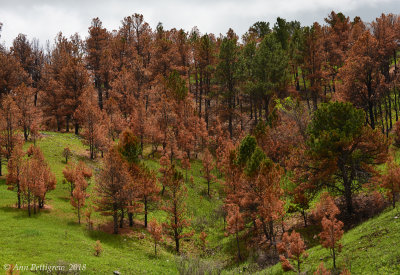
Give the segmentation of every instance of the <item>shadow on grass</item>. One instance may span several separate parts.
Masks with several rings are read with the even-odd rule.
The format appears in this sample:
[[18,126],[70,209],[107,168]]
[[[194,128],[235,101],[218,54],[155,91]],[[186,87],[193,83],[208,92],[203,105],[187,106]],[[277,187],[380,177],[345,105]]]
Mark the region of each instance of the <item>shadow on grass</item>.
[[50,211],[49,209],[42,209],[34,214],[33,210],[32,209],[31,216],[28,215],[28,211],[26,208],[26,207],[19,209],[15,207],[9,206],[2,206],[4,207],[0,207],[0,211],[4,212],[5,213],[12,213],[16,214],[12,217],[15,219],[16,219],[34,218],[35,219],[40,217],[42,214],[43,213],[47,214],[51,212]]

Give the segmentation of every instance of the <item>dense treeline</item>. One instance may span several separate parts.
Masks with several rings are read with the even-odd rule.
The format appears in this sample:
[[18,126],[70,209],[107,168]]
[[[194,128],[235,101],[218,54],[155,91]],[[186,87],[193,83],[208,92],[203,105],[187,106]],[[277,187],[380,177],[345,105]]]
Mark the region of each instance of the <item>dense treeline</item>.
[[[172,105],[164,99],[177,102],[188,99],[191,110],[175,110],[176,116],[181,111],[195,113],[208,130],[219,121],[228,132],[231,138],[236,140],[241,133],[253,128],[260,120],[271,121],[276,100],[291,96],[304,100],[309,110],[317,110],[319,102],[326,102],[334,98],[352,102],[356,107],[364,110],[366,122],[373,128],[379,128],[385,133],[389,132],[398,116],[398,92],[396,86],[396,72],[399,29],[397,15],[383,15],[371,23],[364,23],[358,16],[352,20],[341,13],[332,12],[325,20],[325,26],[315,23],[310,27],[302,27],[298,21],[288,22],[279,17],[272,28],[265,22],[256,22],[241,39],[230,29],[226,35],[201,34],[197,27],[188,33],[181,29],[165,30],[161,23],[153,31],[140,14],[125,17],[118,31],[111,32],[105,29],[98,18],[93,19],[88,35],[84,41],[76,34],[68,39],[60,33],[55,39],[53,44],[44,50],[36,39],[31,41],[22,33],[15,39],[10,49],[1,49],[2,79],[0,93],[4,97],[13,93],[26,100],[16,100],[23,116],[19,118],[27,141],[32,124],[41,116],[47,128],[70,131],[72,126],[76,133],[88,123],[87,114],[78,111],[89,95],[95,98],[98,106],[91,106],[98,117],[93,119],[108,120],[109,133],[101,138],[96,135],[94,149],[100,150],[97,139],[114,138],[124,126],[122,122],[136,128],[142,142],[149,141],[153,144],[167,146],[167,133],[159,134],[174,118],[163,115],[163,104]],[[158,129],[148,129],[148,124],[156,125]],[[36,118],[33,114],[40,111],[43,115]],[[171,88],[180,95],[171,96]],[[34,97],[33,103],[28,98]]]
[[[85,40],[76,34],[68,39],[59,33],[52,44],[43,49],[37,40],[30,41],[22,34],[15,38],[11,49],[1,48],[0,55],[0,161],[7,160],[12,176],[7,184],[18,189],[18,202],[24,186],[30,186],[24,168],[31,160],[24,160],[21,142],[39,137],[39,130],[73,131],[87,142],[91,160],[105,153],[102,170],[97,174],[94,201],[96,210],[113,217],[114,233],[122,226],[127,215],[130,227],[137,212],[144,213],[144,226],[148,227],[147,215],[156,201],[162,200],[162,208],[167,214],[167,221],[163,226],[164,231],[174,240],[176,251],[180,251],[180,240],[192,236],[185,205],[187,174],[193,159],[201,158],[209,198],[217,176],[224,181],[224,202],[223,215],[227,233],[236,236],[238,259],[242,260],[240,240],[246,238],[249,247],[259,247],[272,251],[271,258],[276,259],[280,250],[283,268],[300,271],[305,247],[298,233],[287,234],[284,221],[288,211],[299,211],[306,227],[311,215],[321,222],[323,231],[320,235],[322,245],[331,251],[334,263],[344,224],[335,217],[341,212],[330,195],[323,195],[327,203],[321,202],[314,212],[309,210],[311,201],[324,190],[343,198],[347,222],[355,217],[359,211],[353,199],[361,191],[368,193],[376,207],[381,204],[382,197],[377,191],[381,187],[388,190],[388,196],[394,206],[400,186],[395,176],[399,169],[391,157],[389,135],[394,127],[394,145],[398,146],[400,101],[398,63],[397,55],[400,48],[400,17],[392,14],[384,14],[369,24],[357,17],[352,20],[341,13],[331,12],[323,25],[301,26],[299,22],[278,18],[273,26],[266,22],[256,22],[241,38],[230,28],[225,35],[203,34],[195,27],[189,32],[176,29],[166,30],[160,22],[153,31],[140,14],[124,17],[118,30],[106,30],[98,18],[93,19]],[[81,164],[72,164],[64,170],[64,176],[71,185],[71,203],[77,210],[79,223],[86,196],[87,180],[92,174]],[[143,164],[142,158],[160,156],[159,178]],[[156,247],[161,235],[157,221],[152,221],[150,227]],[[380,176],[376,165],[389,162],[388,175]],[[293,242],[298,246],[296,255],[289,251]],[[152,148],[148,154],[143,154],[146,145]],[[51,176],[51,186],[47,190],[55,189]],[[40,204],[45,198],[37,194]]]

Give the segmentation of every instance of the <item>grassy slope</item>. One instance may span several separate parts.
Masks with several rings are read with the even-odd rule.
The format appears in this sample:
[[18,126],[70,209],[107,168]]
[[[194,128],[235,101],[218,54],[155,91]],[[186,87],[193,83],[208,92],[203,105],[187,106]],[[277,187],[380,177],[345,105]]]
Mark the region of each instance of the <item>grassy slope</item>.
[[[39,264],[55,264],[59,262],[83,264],[87,264],[86,273],[91,274],[103,274],[118,270],[124,274],[170,274],[177,273],[174,254],[170,245],[165,245],[159,248],[159,255],[156,259],[153,255],[153,245],[147,236],[143,239],[139,237],[142,229],[136,229],[136,233],[131,236],[116,236],[95,230],[89,233],[84,224],[78,226],[76,217],[68,200],[68,187],[62,184],[62,170],[65,166],[62,156],[63,147],[69,146],[74,154],[73,160],[82,159],[97,171],[99,164],[87,159],[87,151],[80,139],[72,134],[63,134],[47,132],[38,143],[57,178],[57,189],[49,193],[46,199],[51,208],[29,218],[26,210],[15,209],[16,193],[6,190],[4,175],[0,180],[0,265],[7,264],[18,264],[22,265]],[[200,230],[205,223],[214,228],[209,233],[210,245],[223,240],[222,221],[214,221],[212,209],[221,204],[217,195],[211,200],[200,195],[206,187],[203,180],[200,176],[200,162],[195,162],[191,165],[195,184],[188,188],[188,211],[193,221],[196,225],[196,234]],[[101,240],[104,250],[101,257],[93,257],[93,247],[96,240]],[[164,219],[165,214],[160,210],[150,214],[150,217],[155,216],[160,220]],[[98,224],[103,223],[106,218],[95,215],[95,229]],[[149,160],[145,162],[152,168],[157,169],[159,164],[155,161]],[[190,253],[188,244],[184,244],[183,249]],[[192,238],[197,239],[197,234]],[[139,215],[137,219],[143,219]]]
[[[346,266],[351,272],[351,274],[400,274],[400,251],[399,247],[400,233],[400,209],[388,209],[378,216],[369,220],[345,233],[342,240],[343,248],[338,257],[337,264],[339,268]],[[332,269],[332,261],[328,250],[319,245],[308,250],[309,256],[303,265],[302,270],[307,271],[307,274],[312,274],[316,269],[322,260],[327,268]],[[259,273],[260,274],[284,274],[280,264],[278,264]]]
[[[57,178],[58,184],[55,190],[49,193],[47,201],[51,208],[29,218],[26,210],[18,210],[12,207],[17,199],[15,193],[6,190],[4,177],[0,178],[0,265],[15,263],[22,265],[68,263],[87,264],[85,274],[103,274],[118,270],[124,274],[176,274],[177,270],[171,244],[160,246],[158,258],[153,256],[153,247],[149,237],[139,238],[142,229],[136,229],[136,233],[129,236],[116,236],[96,230],[89,232],[82,223],[79,227],[68,198],[68,187],[62,184],[62,169],[66,166],[60,154],[65,146],[69,146],[74,154],[73,160],[81,159],[97,171],[99,164],[86,159],[87,151],[80,139],[72,134],[48,133],[39,143]],[[400,251],[397,244],[400,239],[400,218],[395,220],[395,216],[400,216],[399,210],[388,210],[379,216],[364,223],[346,233],[343,239],[343,252],[339,255],[338,266],[350,263],[352,274],[400,274]],[[192,247],[196,245],[199,231],[205,230],[208,235],[209,246],[212,255],[208,260],[226,262],[237,253],[232,239],[224,237],[222,219],[216,216],[214,210],[222,204],[218,191],[221,187],[217,184],[212,185],[213,198],[209,200],[205,194],[206,185],[201,177],[201,162],[194,161],[190,174],[194,179],[194,184],[188,184],[188,212],[196,233],[191,243],[183,243],[183,250],[190,254],[198,254]],[[322,259],[329,269],[332,265],[328,250],[317,246],[309,250],[309,257],[304,265],[303,270],[313,271]],[[101,240],[104,250],[102,256],[98,257],[93,256],[93,247],[96,240]],[[263,274],[282,274],[280,264],[260,272]],[[163,211],[158,210],[149,215],[160,220],[165,218]],[[158,169],[159,165],[156,160],[146,160],[146,164],[153,169]],[[108,218],[95,215],[95,228]],[[237,274],[245,265],[227,272]]]

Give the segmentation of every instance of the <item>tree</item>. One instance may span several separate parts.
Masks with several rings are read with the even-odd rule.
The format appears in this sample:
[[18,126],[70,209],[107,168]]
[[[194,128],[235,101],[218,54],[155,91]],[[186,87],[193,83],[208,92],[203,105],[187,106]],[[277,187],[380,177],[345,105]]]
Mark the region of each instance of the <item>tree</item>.
[[157,181],[155,173],[146,167],[142,166],[140,169],[138,179],[138,200],[141,201],[144,207],[144,225],[147,229],[148,221],[148,214],[150,207],[151,203],[159,200],[158,195],[161,189],[157,185]]
[[154,248],[155,256],[157,256],[157,245],[162,239],[162,227],[157,221],[154,217],[150,222],[149,225],[148,230],[154,242]]
[[119,153],[117,148],[111,147],[105,157],[103,166],[96,179],[95,194],[96,211],[101,212],[104,216],[113,216],[114,231],[113,229],[114,234],[118,234],[118,211],[125,208],[127,206],[129,197],[125,191],[126,184],[130,182],[131,179],[126,165]]
[[396,198],[400,190],[400,165],[397,164],[393,158],[394,157],[390,157],[387,163],[387,173],[381,176],[381,187],[385,188],[387,191],[387,195],[392,203],[394,209],[395,207]]
[[101,126],[103,115],[102,117],[102,112],[98,106],[95,100],[92,89],[89,88],[86,92],[81,95],[81,103],[75,112],[74,117],[80,121],[84,128],[83,135],[85,140],[89,146],[90,156],[91,159],[94,159],[96,155],[96,144],[99,142],[97,141],[103,137],[101,134],[105,131],[97,131]]
[[27,141],[30,134],[30,132],[35,121],[40,123],[41,117],[38,108],[34,106],[34,97],[36,93],[35,89],[29,87],[24,84],[22,84],[15,89],[15,93],[18,100],[15,101],[18,107],[19,111],[19,126],[23,129],[24,137],[25,141]]
[[209,149],[205,149],[202,162],[203,166],[203,176],[204,178],[207,182],[207,193],[210,198],[210,186],[211,182],[215,179],[215,177],[212,173],[212,171],[214,168],[215,167],[213,158],[212,154],[207,150]]
[[97,240],[94,246],[94,255],[98,257],[99,256],[100,256],[103,250],[100,240]]
[[59,73],[59,78],[57,82],[59,91],[63,104],[61,105],[62,113],[65,117],[66,121],[66,131],[69,132],[69,125],[70,121],[74,121],[75,134],[79,134],[79,127],[80,117],[75,117],[74,115],[82,100],[86,99],[81,97],[85,93],[89,86],[89,76],[87,71],[83,62],[82,42],[79,36],[76,35],[71,38],[71,44],[72,50],[69,52],[63,55],[65,62]]
[[168,170],[171,164],[168,157],[164,155],[164,156],[161,157],[159,161],[160,162],[160,166],[159,171],[161,174],[161,176],[159,180],[161,183],[163,187],[162,188],[161,195],[163,196],[165,191],[166,183],[167,185],[168,175]]
[[[88,167],[86,165],[83,161],[79,161],[78,163],[71,163],[64,168],[63,170],[63,174],[66,181],[70,186],[70,195],[72,198],[73,194],[73,189],[74,191],[76,185],[76,181],[81,177],[83,177],[85,181],[86,180],[90,179],[92,176],[92,170]],[[85,190],[87,186],[87,185],[87,181],[84,187]]]
[[89,68],[92,72],[94,76],[94,86],[97,91],[98,95],[98,105],[100,109],[103,109],[103,89],[108,87],[107,74],[107,67],[105,62],[107,59],[106,50],[109,38],[109,34],[106,29],[102,27],[102,23],[99,18],[93,18],[91,25],[89,28],[89,35],[86,41],[86,45],[87,53],[86,60]]
[[[308,257],[306,250],[305,252],[306,247],[299,233],[293,231],[289,236],[288,232],[285,232],[282,237],[282,242],[278,244],[278,250],[280,254],[280,258],[282,266],[285,271],[288,269],[292,270],[296,270],[299,275],[301,272],[301,264],[303,261],[303,259]],[[289,265],[286,264],[289,260],[293,261],[294,266],[289,263]]]
[[336,254],[341,251],[341,246],[340,239],[342,238],[344,231],[342,230],[343,226],[343,222],[339,221],[336,217],[340,212],[338,208],[335,204],[332,198],[325,192],[321,197],[320,203],[317,206],[316,211],[318,216],[322,218],[321,222],[322,228],[322,232],[319,234],[321,245],[326,248],[330,250],[333,261],[333,266],[336,270]]
[[363,109],[366,115],[367,122],[373,130],[376,126],[374,112],[374,108],[379,107],[382,90],[383,80],[383,76],[380,71],[379,65],[377,61],[378,48],[378,44],[375,38],[371,35],[370,31],[365,31],[352,47],[343,66],[339,71],[339,76],[342,80],[343,84],[339,88],[338,92],[342,99],[353,103],[357,107]]
[[206,240],[207,236],[207,232],[206,234],[203,230],[199,235],[199,237],[201,244],[202,251],[205,252],[206,250],[206,248],[208,241]]
[[55,37],[54,46],[43,69],[43,75],[40,84],[39,103],[43,112],[44,117],[46,124],[57,128],[57,131],[60,131],[63,124],[64,108],[62,105],[65,98],[62,93],[63,91],[61,83],[60,85],[61,77],[61,71],[67,64],[68,58],[72,50],[72,44],[60,33]]
[[394,125],[393,138],[393,145],[398,148],[400,148],[400,122],[396,122],[395,127]]
[[186,218],[186,205],[185,200],[187,196],[187,189],[184,184],[183,175],[179,171],[178,172],[173,164],[168,169],[167,173],[166,186],[166,191],[167,195],[163,208],[167,215],[167,222],[163,224],[163,226],[168,234],[175,242],[175,248],[176,252],[180,253],[180,239],[187,238],[193,235],[193,233],[186,230],[190,223]]
[[139,161],[140,147],[139,143],[136,137],[131,130],[127,129],[121,133],[119,140],[118,147],[120,153],[125,160],[131,165],[138,164]]
[[331,273],[330,271],[326,269],[323,262],[321,262],[318,267],[316,271],[312,274],[317,275],[330,275]]
[[0,48],[0,80],[1,78],[0,85],[0,96],[2,97],[5,95],[10,94],[11,91],[23,83],[29,83],[28,76],[22,67],[20,63],[14,56],[8,53],[4,50]]
[[[323,31],[321,26],[316,21],[312,27],[305,27],[304,32],[305,40],[302,48],[303,58],[304,58],[303,63],[301,66],[302,72],[304,91],[306,95],[307,103],[310,110],[309,98],[309,94],[308,90],[311,92],[311,97],[313,104],[313,108],[315,111],[318,107],[318,99],[321,97],[322,87],[324,80],[323,67],[324,63],[323,40]],[[309,90],[307,88],[307,84],[306,80],[309,80]]]
[[72,155],[72,153],[69,147],[65,147],[62,154],[65,159],[65,163],[68,164],[68,160]]
[[[128,213],[129,225],[133,227],[133,214],[138,211],[138,206],[137,201],[140,196],[140,191],[142,180],[146,181],[152,179],[145,179],[140,176],[139,159],[140,150],[140,146],[138,141],[136,137],[131,130],[125,129],[120,135],[120,139],[118,145],[118,150],[121,156],[126,163],[132,181],[126,184],[126,193],[130,196]],[[147,202],[146,200],[145,209],[145,227],[147,227]],[[149,198],[148,190],[143,190],[146,198]]]
[[240,251],[239,233],[244,229],[244,221],[243,216],[240,212],[239,210],[239,206],[235,205],[230,205],[228,209],[227,222],[227,232],[232,235],[235,235],[237,247],[238,256],[238,260],[241,261],[242,259]]
[[333,102],[335,103],[321,104],[319,109],[314,113],[312,121],[309,125],[308,132],[309,136],[308,143],[309,148],[307,153],[311,156],[309,167],[309,177],[314,187],[318,189],[325,186],[345,197],[347,209],[347,212],[350,216],[354,212],[352,201],[353,194],[376,173],[375,166],[384,162],[386,158],[388,147],[388,141],[377,131],[364,126],[364,116],[361,110],[358,110],[349,103]]
[[239,54],[238,38],[232,29],[229,29],[227,36],[223,38],[220,46],[219,57],[218,55],[219,60],[217,66],[217,74],[219,81],[221,85],[222,95],[222,100],[226,105],[224,106],[225,112],[220,114],[224,115],[223,116],[223,121],[228,120],[228,131],[232,140],[234,127],[233,125],[235,116],[235,108],[237,100],[238,70],[239,62],[238,58]]
[[80,225],[81,221],[81,211],[85,204],[85,200],[87,197],[86,191],[87,183],[83,175],[78,175],[76,178],[75,182],[75,186],[70,200],[71,205],[76,209],[78,217],[78,222]]
[[255,80],[252,88],[257,96],[257,102],[263,102],[265,119],[267,121],[269,120],[271,99],[276,95],[279,96],[280,92],[284,90],[286,86],[288,62],[287,55],[281,45],[275,34],[271,34],[264,37],[256,51],[255,56],[254,72]]
[[335,87],[339,70],[343,65],[349,49],[351,45],[350,42],[351,27],[352,27],[349,17],[347,17],[341,13],[335,13],[333,10],[326,19],[325,17],[325,21],[328,25],[324,31],[324,46],[326,53],[327,64],[325,69],[327,76],[330,76],[331,80],[329,85],[333,86],[332,87],[332,92],[337,92]]
[[241,142],[237,149],[228,153],[228,158],[225,169],[225,176],[227,180],[226,197],[225,204],[228,210],[231,204],[239,207],[240,214],[245,224],[252,223],[255,232],[254,237],[260,242],[265,242],[276,247],[276,239],[275,222],[280,221],[284,214],[284,203],[282,199],[283,193],[280,182],[283,171],[279,166],[271,161],[257,144],[255,136],[247,135]]
[[44,207],[45,197],[48,191],[54,190],[57,182],[55,176],[51,171],[49,166],[45,159],[43,154],[39,147],[32,146],[27,150],[28,158],[24,160],[21,171],[21,178],[20,182],[21,186],[21,191],[28,205],[28,213],[31,217],[31,207],[33,202],[33,209],[34,215],[39,209]]
[[25,35],[23,34],[18,34],[18,36],[13,40],[13,44],[10,50],[11,53],[15,58],[19,62],[26,73],[32,78],[32,77],[34,73],[35,62],[32,45]]
[[20,114],[18,107],[14,98],[10,93],[2,98],[0,113],[0,138],[2,145],[4,148],[4,154],[8,161],[11,156],[12,151],[15,145],[19,142],[18,125]]
[[6,184],[8,185],[8,190],[12,190],[16,189],[17,195],[17,203],[19,210],[21,207],[21,174],[23,162],[23,157],[24,159],[25,154],[22,148],[22,144],[20,143],[15,146],[13,150],[10,158],[7,165],[8,172],[6,180]]

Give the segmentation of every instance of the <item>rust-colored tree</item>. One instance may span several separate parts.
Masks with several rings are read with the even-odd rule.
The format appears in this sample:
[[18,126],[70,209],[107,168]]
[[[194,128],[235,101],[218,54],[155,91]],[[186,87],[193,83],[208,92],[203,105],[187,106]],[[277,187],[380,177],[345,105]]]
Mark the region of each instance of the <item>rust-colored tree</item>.
[[40,123],[41,119],[41,115],[37,107],[34,106],[34,97],[36,93],[35,89],[29,87],[24,84],[22,84],[15,89],[16,99],[17,97],[16,104],[18,107],[20,116],[19,117],[19,124],[23,131],[25,141],[27,141],[31,131],[34,122]]
[[154,217],[149,223],[149,225],[148,230],[153,240],[154,244],[154,248],[155,256],[157,256],[157,246],[160,242],[161,241],[163,236],[162,231],[162,227],[157,221]]
[[8,172],[6,180],[6,184],[8,185],[8,190],[16,190],[17,194],[17,203],[19,210],[21,207],[21,174],[23,162],[23,160],[25,153],[22,148],[22,143],[18,143],[14,148],[13,150],[10,158],[7,165]]
[[48,191],[54,190],[57,182],[55,176],[51,171],[49,166],[45,159],[43,154],[39,147],[32,146],[27,150],[28,158],[24,160],[21,172],[21,181],[20,179],[21,189],[22,193],[28,205],[28,213],[31,217],[31,208],[32,206],[34,215],[39,209],[44,207],[45,197]]
[[103,93],[105,89],[106,94],[109,87],[109,83],[110,79],[108,79],[109,73],[107,62],[107,48],[110,35],[107,30],[103,28],[102,23],[99,18],[93,18],[91,25],[88,31],[89,35],[86,41],[86,45],[87,53],[86,59],[89,69],[93,73],[95,90],[97,90],[98,105],[100,109],[103,109]]
[[382,95],[382,85],[385,83],[379,67],[378,58],[378,45],[377,41],[367,29],[359,38],[352,47],[343,66],[339,71],[339,76],[342,80],[342,84],[338,90],[338,97],[346,101],[350,101],[357,107],[363,109],[366,115],[367,122],[373,130],[376,126],[376,117],[374,113],[375,108],[381,109],[380,99]]
[[334,202],[331,196],[326,193],[324,193],[321,197],[320,203],[317,206],[316,210],[317,216],[321,217],[322,232],[319,234],[321,245],[326,248],[329,249],[333,260],[333,266],[336,270],[336,261],[337,253],[341,251],[342,246],[339,240],[342,238],[344,231],[342,230],[343,226],[343,222],[339,221],[336,217],[340,212],[340,211]]
[[241,262],[242,258],[240,247],[240,233],[244,228],[244,221],[242,213],[240,213],[239,206],[235,205],[230,205],[228,209],[227,220],[227,230],[228,234],[233,235],[235,235],[236,243],[237,247],[238,259]]
[[180,240],[184,238],[190,238],[194,233],[186,231],[188,226],[189,228],[190,223],[186,216],[186,205],[187,189],[184,184],[183,175],[172,165],[168,168],[166,182],[164,183],[166,187],[166,191],[167,195],[165,199],[163,209],[168,215],[167,222],[163,226],[165,229],[167,234],[174,240],[175,244],[175,248],[176,252],[180,253]]
[[395,161],[393,157],[389,157],[387,164],[387,173],[381,176],[381,187],[382,187],[387,190],[387,196],[391,202],[393,207],[394,208],[395,208],[396,198],[398,195],[400,191],[400,165],[398,165]]
[[68,164],[68,160],[72,155],[72,153],[69,147],[65,147],[62,154],[65,159],[65,163]]
[[215,166],[212,154],[210,153],[208,149],[205,149],[202,161],[203,167],[203,171],[202,169],[204,179],[207,181],[207,193],[210,198],[210,184],[215,180],[215,176],[212,173],[212,172],[215,167]]
[[20,137],[18,131],[19,127],[18,123],[20,118],[20,112],[13,95],[10,94],[3,97],[1,102],[0,115],[0,139],[3,149],[3,154],[8,160],[11,156],[12,151],[14,147],[19,141]]
[[[282,267],[285,271],[291,270],[296,271],[299,275],[301,272],[301,264],[303,263],[304,259],[308,257],[308,253],[305,251],[306,247],[299,233],[292,231],[291,234],[285,232],[282,237],[282,241],[277,245],[278,250],[281,255],[280,256]],[[290,259],[294,263],[292,264],[290,263]]]
[[157,185],[157,179],[155,173],[146,167],[141,167],[139,172],[138,183],[138,200],[143,204],[144,210],[144,225],[147,229],[148,221],[148,215],[151,204],[159,200],[159,195],[160,189]]
[[[63,169],[63,173],[65,181],[69,184],[70,190],[70,196],[73,196],[73,191],[75,187],[75,183],[77,180],[77,178],[82,176],[85,180],[87,180],[91,178],[93,174],[92,171],[83,161],[79,161],[78,163],[71,163],[68,165]],[[87,186],[87,181],[84,188],[85,190]]]
[[89,88],[81,97],[81,103],[75,112],[74,117],[79,120],[84,129],[82,134],[86,142],[89,146],[90,158],[94,160],[96,153],[96,146],[98,139],[101,139],[101,132],[96,131],[99,126],[100,128],[102,117],[102,112],[99,107],[95,99],[92,88]]
[[[141,210],[141,206],[138,202],[140,196],[139,191],[141,183],[142,178],[140,176],[139,160],[140,146],[138,140],[131,130],[125,129],[120,135],[118,146],[118,150],[126,164],[128,168],[129,173],[132,180],[125,187],[125,191],[130,198],[129,199],[128,213],[129,225],[133,227],[133,215]],[[147,221],[147,212],[145,215],[146,223]],[[125,210],[121,209],[121,213]],[[145,207],[149,206],[146,203]]]
[[118,234],[118,217],[120,209],[125,209],[128,204],[129,197],[125,191],[125,185],[131,181],[127,166],[123,160],[117,148],[111,147],[105,157],[103,167],[96,179],[95,194],[95,199],[96,211],[101,212],[104,216],[113,216],[113,230],[114,234]]
[[86,198],[88,196],[86,192],[87,184],[86,180],[82,174],[81,174],[76,177],[75,181],[75,185],[70,201],[71,204],[76,210],[78,218],[78,222],[80,225],[81,221],[81,216],[82,208],[84,207]]
[[323,262],[321,262],[318,267],[316,271],[312,274],[317,275],[330,275],[331,273],[330,271],[326,269]]

